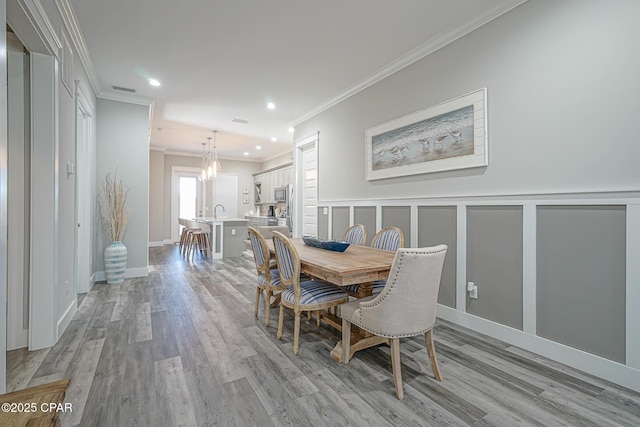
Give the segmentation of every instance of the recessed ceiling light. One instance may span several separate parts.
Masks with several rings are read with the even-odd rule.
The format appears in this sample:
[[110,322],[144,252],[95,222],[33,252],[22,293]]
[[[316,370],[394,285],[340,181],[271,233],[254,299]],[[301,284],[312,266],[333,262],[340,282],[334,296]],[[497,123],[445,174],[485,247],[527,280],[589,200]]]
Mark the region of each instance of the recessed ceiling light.
[[258,150],[261,150],[262,147],[259,145],[258,144],[255,148]]
[[271,110],[275,109],[276,107],[276,106],[273,102],[269,102],[267,105],[267,108]]
[[250,154],[247,152],[242,153],[246,156],[247,156]]
[[149,77],[148,82],[151,86],[153,86],[157,87],[161,85],[161,83],[157,80]]
[[271,137],[271,141],[273,142],[277,142],[279,140],[275,137]]
[[294,127],[289,127],[288,130],[289,133],[293,133],[295,131]]

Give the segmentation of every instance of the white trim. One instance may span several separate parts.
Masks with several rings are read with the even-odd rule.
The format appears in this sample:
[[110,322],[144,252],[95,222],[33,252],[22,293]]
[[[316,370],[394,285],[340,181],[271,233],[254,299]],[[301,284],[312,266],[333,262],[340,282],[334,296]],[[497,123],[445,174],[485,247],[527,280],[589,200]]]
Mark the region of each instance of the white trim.
[[92,61],[87,47],[75,16],[73,9],[68,0],[53,0],[61,16],[63,24],[67,31],[70,37],[75,50],[86,73],[93,90],[97,94],[101,92],[101,86],[100,81]]
[[466,245],[467,239],[466,233],[467,221],[467,209],[465,204],[458,204],[456,207],[456,294],[455,298],[456,302],[456,309],[462,312],[466,312],[466,298],[467,294],[466,271],[467,262],[466,257],[467,249]]
[[42,5],[39,0],[18,0],[17,3],[23,10],[27,18],[42,41],[48,52],[48,54],[54,56],[59,62],[62,45]]
[[640,370],[576,349],[500,324],[438,304],[437,311],[439,317],[470,329],[496,338],[508,343],[599,377],[631,389],[640,392]]
[[627,205],[626,225],[627,223],[626,236],[626,334],[626,364],[636,369],[640,369],[640,340],[638,330],[640,323],[640,263],[637,262],[640,258],[640,203]]
[[532,203],[525,203],[523,206],[523,236],[522,271],[523,277],[522,288],[523,332],[531,334],[537,334],[537,328],[537,267],[536,251],[537,239],[537,206]]
[[[178,174],[182,173],[187,174],[194,174],[196,177],[200,175],[200,168],[194,167],[171,165],[171,172],[170,197],[170,241],[179,241],[179,235],[178,233],[179,229],[178,220],[179,214],[178,197],[179,193],[178,182]],[[201,201],[202,211],[204,212],[206,204],[206,187],[202,192]]]
[[418,205],[410,205],[410,218],[411,236],[409,236],[409,247],[418,247],[419,240],[418,231]]
[[[156,151],[163,152],[167,152],[167,148],[166,147],[162,147],[154,145],[150,145],[149,148],[150,151]],[[191,156],[194,157],[196,156]]]
[[77,311],[77,299],[74,299],[70,304],[63,315],[58,321],[56,325],[56,342],[58,341],[68,326]]
[[[144,277],[148,277],[149,273],[149,267],[140,267],[138,268],[126,269],[125,274],[125,279],[131,278]],[[95,282],[99,282],[106,281],[106,275],[104,271],[98,271],[94,274],[95,278]]]
[[294,120],[291,124],[294,127],[371,86],[380,81],[437,51],[460,38],[522,4],[528,0],[516,0],[506,5],[501,5],[489,10],[470,21],[468,21],[457,27],[453,28],[426,42],[395,60],[336,96],[328,100],[313,110]]
[[150,241],[148,244],[149,247],[161,247],[165,245],[164,241]]
[[171,245],[175,243],[177,243],[177,241],[175,242],[171,239],[164,239],[163,242],[164,245]]
[[97,97],[102,99],[115,101],[145,106],[150,106],[154,101],[153,99],[145,96],[135,94],[123,93],[118,92],[113,90],[109,91],[102,90],[97,93]]

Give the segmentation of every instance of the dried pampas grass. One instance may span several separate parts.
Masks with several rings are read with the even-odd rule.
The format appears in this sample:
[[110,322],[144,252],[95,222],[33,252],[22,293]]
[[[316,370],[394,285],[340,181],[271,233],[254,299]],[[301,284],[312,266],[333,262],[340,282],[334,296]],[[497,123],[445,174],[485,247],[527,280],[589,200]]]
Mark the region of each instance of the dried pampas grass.
[[103,183],[104,213],[104,217],[105,223],[108,229],[110,238],[112,242],[118,241],[122,241],[124,232],[129,219],[130,213],[125,207],[129,188],[122,180],[118,178],[116,172],[113,176],[108,172]]

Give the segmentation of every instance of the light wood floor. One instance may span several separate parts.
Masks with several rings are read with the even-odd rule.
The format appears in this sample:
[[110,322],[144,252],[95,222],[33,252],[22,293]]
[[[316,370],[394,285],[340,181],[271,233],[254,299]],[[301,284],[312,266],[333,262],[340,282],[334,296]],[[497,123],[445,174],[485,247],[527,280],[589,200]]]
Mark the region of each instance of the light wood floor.
[[435,330],[436,348],[443,376],[441,384],[434,380],[421,337],[401,341],[405,400],[395,398],[388,347],[382,346],[357,353],[348,366],[336,363],[328,354],[339,338],[338,332],[324,325],[317,329],[314,321],[302,321],[300,355],[292,354],[292,317],[288,312],[282,341],[275,338],[278,309],[271,309],[271,326],[264,327],[262,307],[257,321],[253,316],[255,269],[248,257],[213,262],[197,258],[192,262],[181,259],[175,246],[150,249],[150,277],[126,280],[122,285],[97,284],[85,297],[67,330],[54,348],[33,352],[18,350],[8,353],[8,390],[14,390],[70,376],[72,382],[65,401],[73,403],[73,412],[62,414],[63,426],[278,426],[282,425],[371,426],[640,426],[640,395],[567,367],[441,320]]

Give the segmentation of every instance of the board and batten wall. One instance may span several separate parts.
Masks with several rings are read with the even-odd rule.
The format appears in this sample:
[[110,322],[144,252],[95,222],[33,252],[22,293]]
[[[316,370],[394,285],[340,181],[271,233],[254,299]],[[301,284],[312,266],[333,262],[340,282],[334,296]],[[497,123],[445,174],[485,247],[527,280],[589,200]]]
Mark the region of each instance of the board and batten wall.
[[[636,23],[640,10],[639,2],[584,0],[526,2],[496,19],[295,126],[297,135],[320,133],[318,227],[320,237],[339,238],[348,225],[359,223],[367,225],[368,240],[385,225],[401,226],[408,246],[429,246],[444,242],[449,246],[439,296],[439,316],[633,389],[640,390],[640,337],[635,331],[640,320],[640,269],[636,260],[640,258],[640,146],[630,134],[635,118],[640,116],[640,59],[635,53],[640,30]],[[486,86],[489,165],[485,167],[369,181],[365,179],[365,129],[468,93]],[[465,290],[469,280],[478,285],[478,299],[470,299]]]

